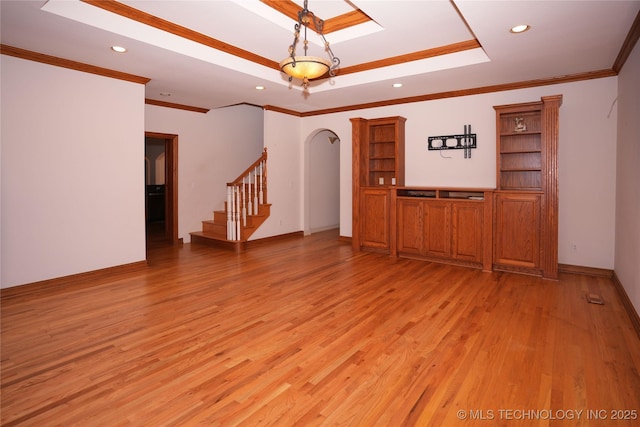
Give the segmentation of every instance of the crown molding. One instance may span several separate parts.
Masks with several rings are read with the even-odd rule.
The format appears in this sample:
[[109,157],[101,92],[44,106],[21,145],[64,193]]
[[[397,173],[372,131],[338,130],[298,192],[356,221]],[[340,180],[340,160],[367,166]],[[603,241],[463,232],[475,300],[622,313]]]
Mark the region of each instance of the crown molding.
[[383,101],[332,108],[301,113],[300,116],[304,117],[327,114],[372,108],[418,102],[430,101],[440,99],[466,96],[496,92],[528,88],[587,80],[616,76],[618,74],[614,70],[610,69],[560,76],[543,79],[531,80],[509,83],[488,86],[459,90],[420,95],[412,97],[401,98]]
[[210,109],[180,104],[156,100],[148,98],[145,98],[145,104],[171,108],[184,110],[207,114],[210,110]]
[[131,82],[142,84],[148,83],[151,79],[146,77],[139,76],[118,71],[91,65],[66,59],[44,54],[23,49],[6,45],[0,43],[0,54],[6,55],[28,60],[89,73]]
[[640,11],[636,16],[634,22],[631,27],[616,59],[612,68],[618,73],[620,72],[625,63],[640,37]]

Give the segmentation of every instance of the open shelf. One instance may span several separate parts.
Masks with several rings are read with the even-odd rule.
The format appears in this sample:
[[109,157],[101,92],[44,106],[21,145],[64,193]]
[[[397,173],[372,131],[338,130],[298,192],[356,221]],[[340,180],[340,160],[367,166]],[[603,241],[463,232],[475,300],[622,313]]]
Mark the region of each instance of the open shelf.
[[542,103],[519,111],[499,111],[497,118],[498,133],[497,182],[497,188],[504,190],[525,190],[537,191],[542,188],[542,176],[543,164],[542,151],[541,114]]
[[490,192],[494,190],[490,189],[470,189],[458,188],[454,189],[422,188],[399,188],[397,191],[397,197],[412,198],[442,199],[453,200],[473,200],[482,201],[485,197],[485,192],[489,191]]

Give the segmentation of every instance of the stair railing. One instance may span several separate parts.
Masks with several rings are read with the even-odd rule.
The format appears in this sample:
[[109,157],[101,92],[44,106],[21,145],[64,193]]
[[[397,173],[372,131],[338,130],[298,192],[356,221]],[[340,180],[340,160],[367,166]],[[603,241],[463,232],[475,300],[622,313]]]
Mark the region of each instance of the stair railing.
[[227,202],[226,206],[227,222],[227,239],[236,241],[242,239],[241,227],[247,227],[247,216],[258,215],[260,205],[267,203],[267,148],[264,148],[262,155],[237,178],[233,181],[227,184]]

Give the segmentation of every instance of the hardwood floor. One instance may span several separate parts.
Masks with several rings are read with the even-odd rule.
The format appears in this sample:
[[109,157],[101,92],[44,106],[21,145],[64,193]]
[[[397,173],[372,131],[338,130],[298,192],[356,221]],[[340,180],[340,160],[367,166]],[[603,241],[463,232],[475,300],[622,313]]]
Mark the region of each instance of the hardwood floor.
[[[558,282],[507,273],[486,273],[471,269],[354,251],[348,243],[340,242],[335,230],[301,238],[274,241],[237,254],[206,247],[151,247],[148,251],[148,269],[93,279],[60,280],[57,286],[15,288],[2,291],[1,420],[2,426],[147,426],[234,425],[301,426],[637,426],[640,407],[640,342],[609,278],[561,274]],[[587,304],[586,293],[601,294],[606,305]]]

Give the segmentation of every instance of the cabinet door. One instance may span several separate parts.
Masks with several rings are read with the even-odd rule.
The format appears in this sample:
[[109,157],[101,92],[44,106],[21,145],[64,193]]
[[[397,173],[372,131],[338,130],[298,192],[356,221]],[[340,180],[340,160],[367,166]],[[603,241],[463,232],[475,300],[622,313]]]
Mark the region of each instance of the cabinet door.
[[541,194],[513,193],[496,193],[495,198],[495,221],[494,240],[495,244],[494,263],[506,267],[512,267],[516,270],[523,269],[529,269],[533,273],[540,268],[541,200]]
[[452,231],[452,250],[454,259],[477,262],[482,262],[483,246],[482,236],[483,228],[483,208],[482,204],[471,202],[453,202],[452,207],[452,220],[453,224]]
[[424,203],[424,252],[426,255],[440,257],[451,257],[451,202],[428,201]]
[[420,255],[423,251],[423,236],[424,232],[423,221],[423,203],[419,200],[398,200],[398,213],[397,217],[398,223],[397,231],[398,235],[397,245],[399,253]]
[[360,217],[360,247],[365,248],[389,250],[389,217],[390,195],[388,189],[383,189],[361,188],[361,194]]

